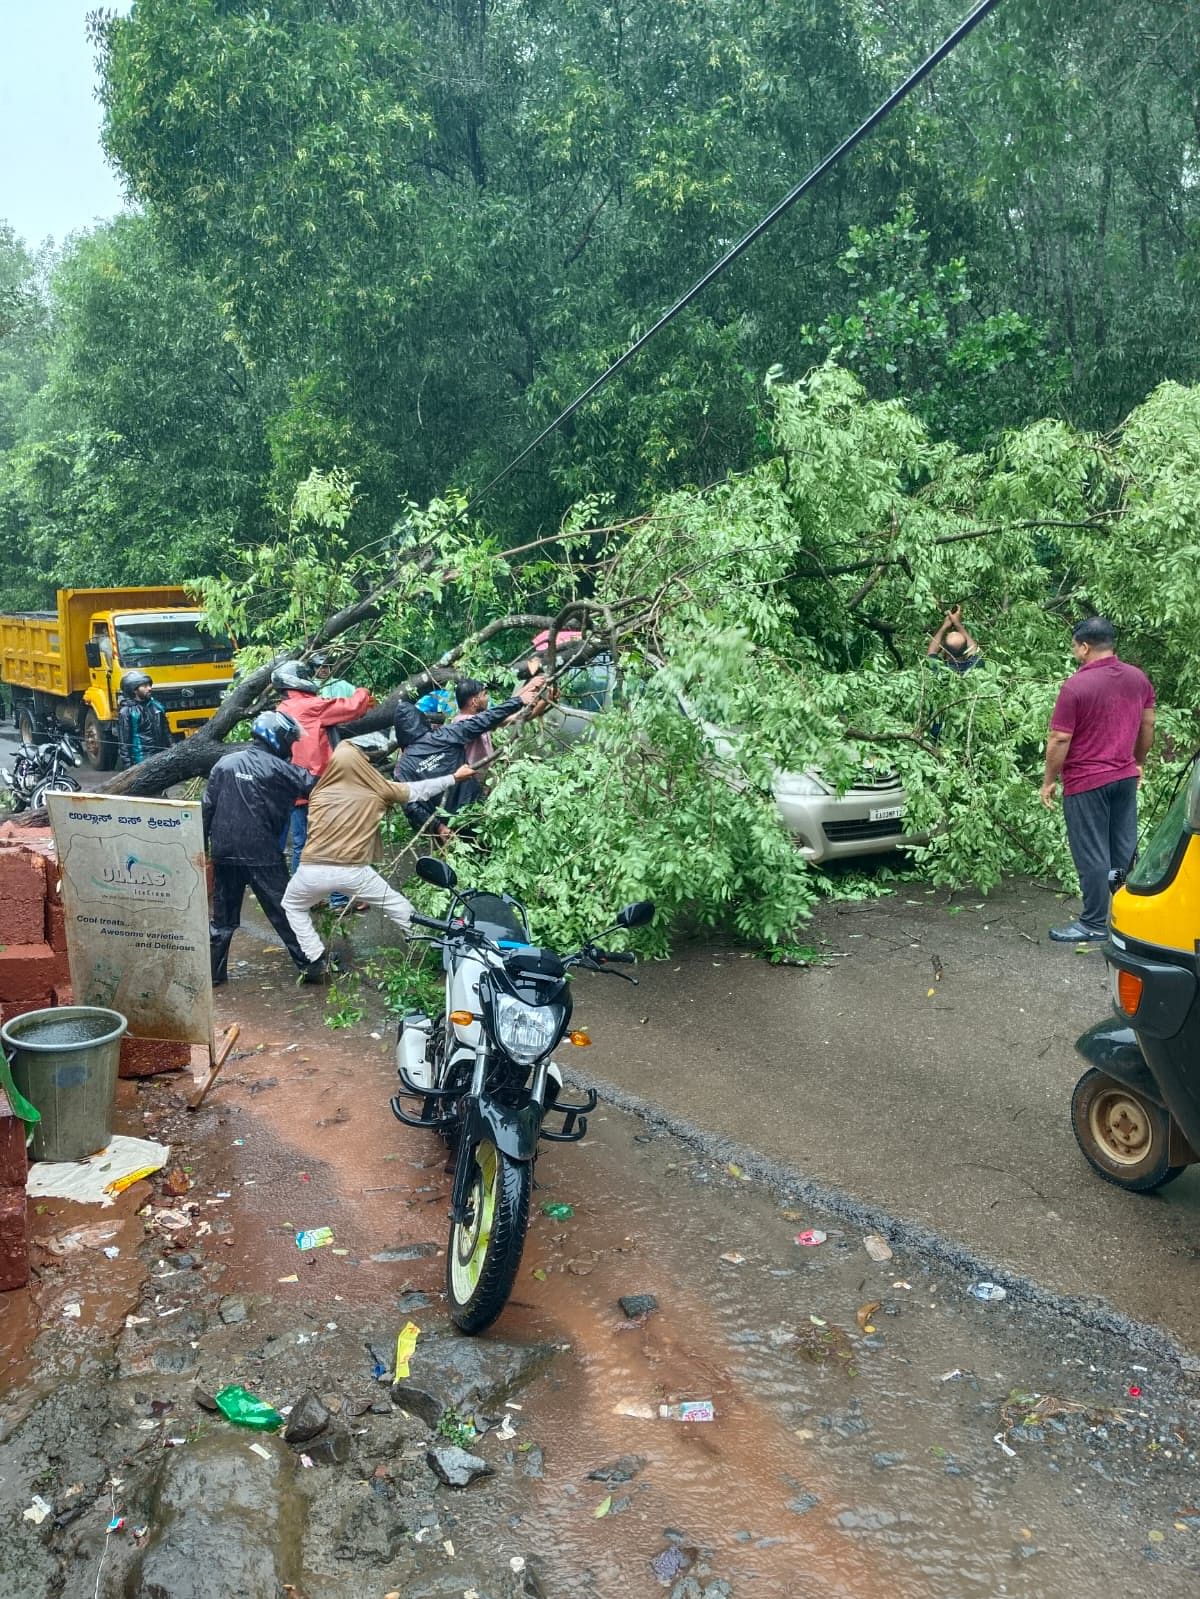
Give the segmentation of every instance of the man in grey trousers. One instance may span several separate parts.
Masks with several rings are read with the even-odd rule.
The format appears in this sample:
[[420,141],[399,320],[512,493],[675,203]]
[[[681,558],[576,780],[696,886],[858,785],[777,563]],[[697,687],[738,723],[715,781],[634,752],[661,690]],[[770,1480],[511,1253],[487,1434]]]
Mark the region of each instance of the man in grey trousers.
[[1073,632],[1072,652],[1079,668],[1061,687],[1049,724],[1041,798],[1048,809],[1053,807],[1060,778],[1068,842],[1079,877],[1083,903],[1079,918],[1049,931],[1050,940],[1077,943],[1106,938],[1109,898],[1108,875],[1113,868],[1127,870],[1133,860],[1137,839],[1137,794],[1143,762],[1154,740],[1155,692],[1142,670],[1117,658],[1113,625],[1101,616],[1082,621]]

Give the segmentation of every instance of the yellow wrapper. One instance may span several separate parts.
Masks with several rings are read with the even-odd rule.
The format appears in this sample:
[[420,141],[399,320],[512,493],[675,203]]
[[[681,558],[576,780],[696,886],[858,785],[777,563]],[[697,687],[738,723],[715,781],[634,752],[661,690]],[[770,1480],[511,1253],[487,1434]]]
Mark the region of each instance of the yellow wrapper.
[[128,1174],[112,1181],[105,1186],[105,1192],[115,1195],[125,1191],[139,1181],[152,1175],[161,1168],[152,1166]]
[[410,1373],[409,1363],[420,1335],[420,1329],[415,1323],[408,1321],[400,1332],[397,1339],[395,1373],[395,1380],[398,1382],[409,1377]]

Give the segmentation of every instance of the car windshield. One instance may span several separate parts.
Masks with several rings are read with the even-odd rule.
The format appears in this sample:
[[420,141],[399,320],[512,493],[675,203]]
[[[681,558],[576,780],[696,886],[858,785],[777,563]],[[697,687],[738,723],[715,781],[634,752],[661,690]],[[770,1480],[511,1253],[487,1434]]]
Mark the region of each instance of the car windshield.
[[563,676],[560,697],[562,703],[577,709],[598,712],[603,711],[611,702],[616,676],[615,666],[608,656],[600,656],[583,666],[569,670]]
[[125,616],[115,618],[118,652],[122,665],[142,667],[175,665],[195,662],[214,663],[231,661],[233,654],[233,645],[229,637],[207,632],[196,616],[146,617]]

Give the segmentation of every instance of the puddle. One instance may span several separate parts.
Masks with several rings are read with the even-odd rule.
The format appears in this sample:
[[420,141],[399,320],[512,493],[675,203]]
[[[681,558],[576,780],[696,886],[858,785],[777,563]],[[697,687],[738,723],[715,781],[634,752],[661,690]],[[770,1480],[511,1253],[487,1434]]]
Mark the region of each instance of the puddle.
[[[890,1592],[908,1599],[960,1599],[964,1595],[1105,1599],[1114,1592],[1192,1595],[1200,1569],[1195,1400],[1179,1393],[1178,1376],[1142,1358],[1113,1336],[1055,1323],[1014,1295],[994,1305],[972,1299],[969,1280],[903,1252],[876,1264],[858,1234],[817,1213],[785,1211],[766,1191],[611,1107],[595,1117],[585,1146],[548,1150],[539,1163],[534,1218],[515,1293],[496,1334],[554,1340],[572,1349],[522,1400],[507,1501],[512,1535],[539,1557],[555,1599],[661,1591],[651,1565],[677,1532],[681,1545],[711,1552],[711,1569],[741,1594],[777,1599]],[[280,1217],[333,1224],[345,1257],[322,1251],[297,1290],[309,1303],[374,1300],[419,1291],[439,1303],[443,1261],[411,1247],[443,1235],[448,1183],[438,1142],[395,1125],[385,1108],[392,1077],[388,1040],[372,1041],[337,1033],[270,1094],[231,1089],[226,1115],[248,1142],[229,1156],[258,1177],[237,1203],[260,1210],[247,1251],[245,1217],[233,1253],[247,1271],[257,1253],[260,1279],[297,1270]],[[710,1399],[715,1420],[685,1423],[657,1419],[658,1405]],[[587,1474],[632,1453],[647,1463],[628,1484],[589,1481]],[[334,1097],[351,1118],[337,1147],[319,1125]],[[1079,1405],[1021,1429],[1039,1394]],[[619,1296],[653,1293],[660,1308],[641,1320],[624,1316]],[[575,1207],[571,1218],[556,1221],[539,1207],[555,1200]],[[815,1226],[827,1241],[806,1249],[793,1240]]]
[[[713,1568],[741,1592],[764,1596],[898,1594],[918,1599],[958,1599],[965,1594],[1037,1596],[1194,1593],[1200,1564],[1195,1396],[1179,1392],[1178,1378],[1109,1335],[1089,1334],[1014,1299],[982,1305],[968,1295],[969,1282],[898,1252],[889,1263],[873,1263],[858,1236],[817,1215],[784,1214],[770,1196],[665,1138],[638,1145],[639,1122],[609,1110],[583,1149],[551,1152],[538,1169],[545,1192],[576,1207],[565,1225],[537,1217],[523,1263],[519,1300],[502,1323],[507,1331],[570,1338],[577,1381],[563,1373],[536,1398],[536,1439],[546,1458],[539,1517],[526,1517],[520,1530],[555,1565],[555,1594],[639,1591],[666,1527],[714,1553]],[[630,1501],[615,1519],[592,1514],[609,1489],[585,1474],[624,1453],[643,1455],[648,1465],[617,1497]],[[712,1399],[715,1422],[684,1424],[614,1415],[624,1400],[656,1406],[682,1399]],[[615,1300],[630,1292],[653,1292],[661,1307],[642,1322],[627,1322]],[[802,1249],[793,1238],[815,1222],[828,1234],[825,1245]],[[1040,1394],[1066,1401],[1026,1424]],[[581,1278],[570,1262],[592,1264]]]

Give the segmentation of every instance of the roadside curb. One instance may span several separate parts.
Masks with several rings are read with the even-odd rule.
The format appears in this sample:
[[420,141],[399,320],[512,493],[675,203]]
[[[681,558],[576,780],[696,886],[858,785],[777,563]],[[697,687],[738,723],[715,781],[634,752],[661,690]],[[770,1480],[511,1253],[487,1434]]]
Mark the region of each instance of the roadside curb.
[[882,1232],[893,1242],[970,1276],[1003,1284],[1013,1300],[1067,1319],[1081,1329],[1115,1335],[1148,1354],[1176,1366],[1184,1377],[1200,1375],[1200,1348],[1191,1351],[1157,1325],[1136,1320],[1119,1311],[1102,1298],[1058,1293],[908,1218],[896,1216],[845,1191],[802,1176],[797,1170],[744,1144],[700,1126],[591,1073],[573,1070],[570,1079],[595,1090],[601,1100],[636,1116],[649,1126],[668,1133],[715,1161],[736,1162],[748,1176],[790,1200],[796,1200],[866,1231]]

